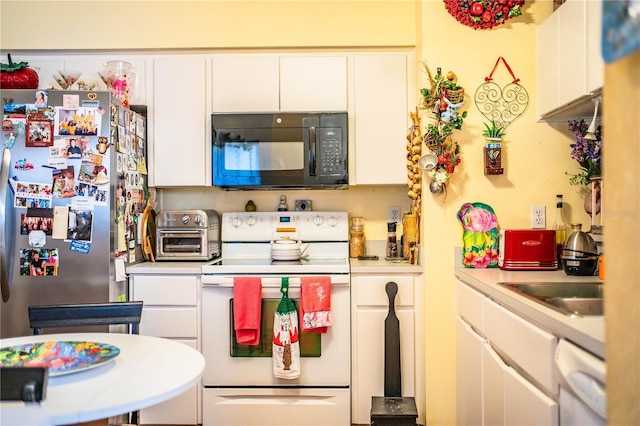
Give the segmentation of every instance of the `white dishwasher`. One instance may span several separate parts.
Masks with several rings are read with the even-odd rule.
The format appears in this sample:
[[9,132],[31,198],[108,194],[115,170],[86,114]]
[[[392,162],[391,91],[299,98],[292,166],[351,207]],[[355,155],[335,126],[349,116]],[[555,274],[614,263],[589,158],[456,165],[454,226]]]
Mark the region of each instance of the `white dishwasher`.
[[606,389],[605,385],[606,369],[605,362],[601,359],[568,341],[561,338],[556,349],[555,360],[559,375],[560,389],[560,426],[576,425],[583,426],[606,426]]

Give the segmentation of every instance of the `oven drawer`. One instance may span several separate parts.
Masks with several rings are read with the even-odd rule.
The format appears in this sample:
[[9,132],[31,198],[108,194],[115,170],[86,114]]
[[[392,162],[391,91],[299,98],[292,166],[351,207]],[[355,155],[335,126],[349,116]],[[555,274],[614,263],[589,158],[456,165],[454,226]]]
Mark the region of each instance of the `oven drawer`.
[[167,275],[150,275],[138,276],[134,275],[132,281],[133,285],[132,294],[133,300],[143,301],[145,306],[150,305],[181,306],[196,306],[198,298],[198,276],[187,276],[181,275],[177,276]]
[[184,307],[158,307],[145,305],[143,309],[142,317],[140,325],[140,334],[162,337],[175,338],[192,338],[196,339],[198,336],[197,329],[198,331],[197,308]]
[[262,389],[240,388],[231,389],[213,388],[204,388],[203,393],[203,425],[212,426],[307,426],[321,424],[325,426],[344,426],[350,424],[350,392],[348,388],[338,389],[309,388],[285,389]]

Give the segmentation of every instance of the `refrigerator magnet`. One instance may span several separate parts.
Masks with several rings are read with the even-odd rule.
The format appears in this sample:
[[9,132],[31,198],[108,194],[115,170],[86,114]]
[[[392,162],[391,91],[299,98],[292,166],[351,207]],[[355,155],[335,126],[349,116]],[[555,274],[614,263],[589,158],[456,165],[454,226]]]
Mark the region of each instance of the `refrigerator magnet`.
[[4,146],[9,149],[10,149],[14,146],[16,139],[15,133],[11,132],[7,135],[7,138],[4,143]]
[[46,108],[48,103],[48,92],[44,90],[37,90],[35,93],[35,106],[38,108]]
[[48,147],[53,145],[53,135],[54,133],[53,122],[45,117],[41,112],[29,115],[26,128],[27,132],[26,139],[26,147]]
[[34,230],[36,231],[31,231],[28,236],[29,244],[32,248],[33,247],[37,248],[44,247],[46,243],[46,235],[44,231],[38,230]]

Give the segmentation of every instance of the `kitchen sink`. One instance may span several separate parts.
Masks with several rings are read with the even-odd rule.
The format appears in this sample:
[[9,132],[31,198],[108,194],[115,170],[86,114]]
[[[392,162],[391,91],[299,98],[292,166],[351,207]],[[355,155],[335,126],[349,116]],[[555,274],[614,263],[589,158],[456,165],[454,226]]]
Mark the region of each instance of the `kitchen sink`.
[[603,298],[582,298],[578,297],[566,298],[550,298],[546,299],[546,303],[549,303],[555,306],[566,310],[576,315],[585,316],[599,316],[604,314]]
[[556,282],[515,283],[507,282],[500,282],[498,284],[516,293],[520,294],[545,306],[567,315],[588,316],[601,316],[604,314],[603,293],[603,282],[586,282],[578,283]]

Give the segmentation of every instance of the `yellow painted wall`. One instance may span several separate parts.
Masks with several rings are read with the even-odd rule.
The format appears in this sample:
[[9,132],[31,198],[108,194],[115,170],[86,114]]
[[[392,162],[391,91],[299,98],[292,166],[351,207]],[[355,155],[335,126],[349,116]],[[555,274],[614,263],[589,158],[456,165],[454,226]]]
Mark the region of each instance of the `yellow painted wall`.
[[[577,164],[569,158],[570,138],[564,122],[554,126],[536,123],[536,67],[546,65],[535,63],[535,27],[551,13],[552,1],[527,1],[523,16],[493,30],[477,31],[459,24],[446,11],[441,1],[285,1],[135,2],[43,2],[3,0],[0,4],[1,48],[6,51],[98,49],[129,49],[293,48],[373,47],[416,46],[416,68],[418,88],[428,84],[420,63],[424,59],[433,70],[454,71],[467,92],[465,109],[470,112],[462,131],[454,134],[462,148],[462,163],[452,177],[445,195],[423,194],[423,252],[425,263],[425,354],[427,425],[455,425],[454,312],[453,277],[454,247],[461,245],[461,230],[455,214],[463,203],[481,201],[494,207],[501,228],[529,228],[531,204],[546,205],[548,227],[553,223],[556,193],[563,193],[572,220],[589,223],[577,190],[569,185],[565,171],[576,172]],[[470,97],[491,71],[499,55],[506,59],[529,94],[530,104],[524,115],[508,128],[503,147],[504,176],[485,176],[483,169],[483,118]],[[387,205],[399,205],[408,210],[404,187],[357,187],[344,191],[334,192],[316,191],[287,193],[291,204],[295,198],[310,198],[318,210],[346,209],[352,214],[365,216],[367,238],[384,239]],[[226,193],[213,189],[165,190],[165,199],[176,207],[212,207],[222,211],[241,209],[249,198],[253,198],[261,209],[275,209],[278,193]],[[32,30],[34,15],[61,22],[48,28],[47,35]],[[502,64],[494,76],[495,81],[505,85],[512,80]],[[126,12],[137,18],[134,25],[119,24]],[[107,33],[108,25],[121,32]],[[404,150],[405,141],[399,141],[398,148]]]
[[[569,185],[565,171],[575,172],[577,166],[569,158],[569,140],[565,122],[554,127],[536,122],[536,67],[546,65],[535,63],[535,29],[552,11],[552,2],[525,2],[524,15],[490,31],[474,30],[459,23],[449,15],[440,1],[424,1],[422,5],[423,57],[434,71],[438,65],[445,72],[452,70],[457,74],[459,83],[466,88],[468,116],[462,130],[455,133],[462,148],[462,167],[453,174],[445,197],[425,195],[423,216],[425,273],[426,365],[427,425],[455,425],[455,371],[454,298],[452,269],[454,265],[453,246],[461,246],[461,228],[456,219],[456,212],[463,203],[480,201],[493,206],[501,228],[530,228],[530,205],[535,204],[547,205],[547,226],[552,226],[555,215],[555,194],[564,194],[572,217],[585,224],[589,223],[575,188]],[[503,141],[503,159],[504,175],[488,176],[483,175],[483,139],[481,134],[484,118],[473,103],[473,94],[491,72],[499,56],[504,57],[529,94],[530,104],[523,116],[511,124]],[[500,64],[493,79],[502,86],[513,81],[504,65]],[[423,73],[423,87],[428,83]]]
[[340,1],[318,0],[268,1],[261,0],[161,1],[26,1],[1,0],[0,7],[2,22],[0,33],[2,49],[58,50],[63,49],[133,49],[283,47],[380,46],[412,46],[415,42],[415,3],[411,1]]

